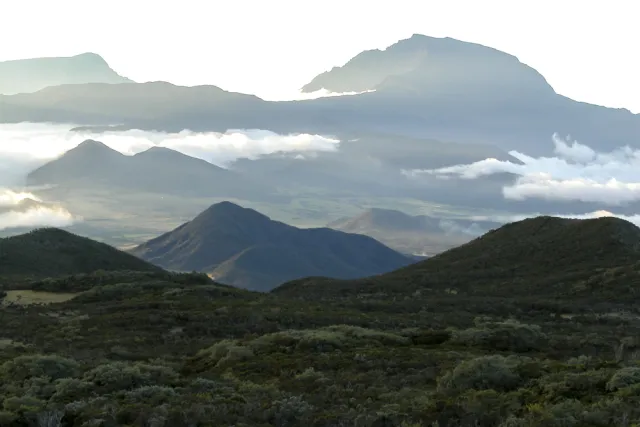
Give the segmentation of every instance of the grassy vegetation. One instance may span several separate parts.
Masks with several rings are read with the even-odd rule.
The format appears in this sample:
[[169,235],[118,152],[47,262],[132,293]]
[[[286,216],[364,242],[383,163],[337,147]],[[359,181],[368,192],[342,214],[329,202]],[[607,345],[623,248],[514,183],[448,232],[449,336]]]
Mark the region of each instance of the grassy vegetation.
[[[514,427],[524,426],[629,427],[640,424],[640,304],[625,290],[639,277],[629,251],[628,267],[612,265],[626,247],[633,251],[633,242],[624,241],[621,246],[607,246],[611,229],[606,226],[594,235],[607,250],[619,249],[617,256],[589,268],[596,258],[585,251],[570,260],[596,283],[605,283],[608,290],[589,299],[558,298],[557,287],[543,288],[537,294],[528,286],[495,293],[484,269],[477,268],[459,252],[455,260],[463,267],[447,269],[450,283],[459,283],[455,272],[487,289],[485,293],[458,285],[459,292],[429,291],[414,277],[403,294],[393,279],[367,293],[361,282],[341,282],[343,293],[334,281],[314,279],[268,294],[251,292],[217,284],[204,275],[125,271],[97,271],[23,283],[22,290],[78,295],[65,301],[43,305],[5,305],[0,311],[0,426],[372,426],[424,427],[485,426]],[[552,264],[563,252],[557,246],[519,265],[524,278],[534,278],[534,266],[551,266],[538,274],[565,273],[561,264]],[[606,299],[617,290],[627,298]],[[579,285],[568,276],[563,286]],[[319,292],[325,282],[327,293]],[[444,261],[437,266],[444,271]]]

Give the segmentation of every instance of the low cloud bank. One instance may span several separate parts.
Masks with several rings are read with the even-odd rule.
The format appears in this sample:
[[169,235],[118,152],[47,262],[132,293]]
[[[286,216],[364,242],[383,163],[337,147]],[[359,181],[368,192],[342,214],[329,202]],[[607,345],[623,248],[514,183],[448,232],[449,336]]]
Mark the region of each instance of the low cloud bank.
[[0,188],[0,230],[25,227],[40,227],[44,226],[59,227],[64,227],[72,225],[76,220],[72,214],[64,208],[56,206],[49,206],[42,204],[40,199],[31,193],[14,191]]
[[289,101],[308,100],[329,97],[352,96],[366,93],[375,92],[375,90],[368,90],[359,92],[355,91],[347,92],[331,92],[324,88],[317,91],[306,93],[301,91],[297,91],[292,93],[279,93],[276,95],[269,95],[261,96],[261,98],[267,101]]
[[523,163],[521,164],[491,158],[469,164],[458,165],[437,169],[403,171],[406,175],[414,177],[425,175],[440,177],[457,177],[461,179],[470,180],[501,173],[509,173],[516,176],[515,183],[503,188],[504,197],[511,200],[540,199],[559,201],[576,201],[600,203],[609,206],[620,206],[640,201],[640,151],[627,146],[618,148],[610,152],[598,152],[576,141],[560,138],[556,133],[553,138],[555,157],[531,157],[517,151],[511,151],[509,154]]
[[288,135],[280,135],[264,130],[231,130],[223,134],[214,132],[198,133],[187,131],[176,133],[167,133],[136,130],[99,133],[69,131],[76,125],[70,124],[21,123],[21,124],[0,124],[0,186],[14,186],[31,170],[57,157],[88,139],[97,140],[126,155],[132,155],[156,146],[169,148],[223,167],[240,158],[254,159],[264,155],[282,152],[300,154],[337,150],[340,141],[329,137],[308,134]]

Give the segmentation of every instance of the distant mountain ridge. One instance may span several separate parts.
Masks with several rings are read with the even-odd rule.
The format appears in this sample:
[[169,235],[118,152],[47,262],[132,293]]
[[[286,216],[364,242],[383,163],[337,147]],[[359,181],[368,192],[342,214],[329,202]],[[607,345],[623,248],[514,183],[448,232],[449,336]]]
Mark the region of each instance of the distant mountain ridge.
[[281,133],[305,133],[334,134],[348,132],[368,132],[409,137],[494,145],[504,150],[518,150],[534,156],[553,154],[552,134],[568,135],[597,150],[611,150],[626,145],[639,148],[640,116],[623,109],[613,109],[575,101],[556,93],[540,73],[510,55],[488,47],[449,38],[440,39],[421,35],[415,35],[382,51],[365,51],[343,66],[318,76],[304,87],[307,92],[322,87],[335,91],[374,88],[374,92],[301,101],[270,102],[251,95],[228,92],[214,86],[182,87],[162,82],[110,85],[96,83],[50,87],[35,93],[0,97],[0,123],[13,123],[26,121],[68,123],[104,129],[104,125],[120,125],[124,128],[172,131],[225,131],[229,129],[263,129]]
[[339,278],[354,278],[377,274],[410,264],[413,260],[390,249],[370,237],[345,233],[325,228],[301,229],[273,220],[255,210],[244,208],[229,202],[221,202],[213,205],[190,221],[173,230],[132,249],[130,253],[169,270],[206,272],[219,282],[255,290],[268,290],[287,280],[313,275],[326,275]]
[[377,208],[370,208],[355,216],[343,218],[330,222],[327,226],[334,229],[346,232],[364,234],[370,236],[403,253],[420,254],[431,256],[465,243],[499,225],[498,223],[486,221],[477,221],[462,219],[450,219],[424,215],[413,216],[397,210]]
[[521,95],[523,89],[527,91],[527,95],[555,95],[555,92],[542,75],[532,68],[523,64],[514,56],[483,45],[456,40],[448,37],[438,38],[415,34],[411,37],[398,42],[383,50],[378,49],[361,52],[341,67],[334,67],[331,71],[320,74],[302,88],[302,92],[312,92],[325,89],[331,92],[358,92],[374,90],[378,93],[399,93],[416,90],[427,96],[450,94],[459,94],[466,97],[468,102],[470,93],[485,93],[494,95],[497,90],[505,92],[510,96]]
[[162,147],[154,147],[131,156],[125,155],[98,141],[86,140],[57,159],[51,161],[28,174],[27,185],[52,185],[87,188],[102,187],[132,191],[170,193],[176,193],[185,195],[216,196],[257,196],[266,194],[272,189],[250,180],[235,172],[222,168],[200,159],[188,156],[177,151]]
[[5,61],[0,62],[0,94],[11,95],[21,93],[32,93],[50,86],[56,86],[66,84],[106,83],[110,84],[123,83],[133,83],[133,81],[120,75],[112,69],[102,57],[94,53],[84,53],[79,55],[68,57],[37,58],[29,59]]

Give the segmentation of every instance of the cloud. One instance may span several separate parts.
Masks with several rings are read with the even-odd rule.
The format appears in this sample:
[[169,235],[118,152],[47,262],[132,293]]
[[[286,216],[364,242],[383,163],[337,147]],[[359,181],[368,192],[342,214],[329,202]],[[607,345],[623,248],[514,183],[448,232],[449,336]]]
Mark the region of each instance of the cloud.
[[24,192],[17,192],[10,190],[0,188],[0,230],[21,227],[37,227],[41,226],[64,227],[71,225],[77,220],[71,213],[62,207],[44,204],[39,198],[30,193]]
[[31,193],[25,192],[17,192],[10,190],[5,189],[5,190],[0,189],[0,208],[17,206],[22,202],[26,200],[31,200],[41,202],[41,200]]
[[514,184],[503,187],[504,198],[513,200],[540,199],[559,201],[578,201],[599,203],[609,206],[621,206],[634,202],[640,201],[640,150],[635,150],[627,146],[604,153],[597,152],[579,142],[561,138],[554,134],[553,138],[555,157],[545,157],[535,158],[516,151],[510,151],[510,155],[519,160],[522,164],[490,158],[470,164],[457,165],[438,169],[402,171],[409,177],[428,175],[445,178],[452,177],[470,180],[501,173],[508,173],[516,176]]
[[46,226],[53,227],[64,227],[72,225],[75,221],[74,217],[66,210],[61,208],[53,208],[38,207],[28,209],[22,212],[16,211],[11,211],[0,213],[0,231],[11,228],[34,227],[42,227]]
[[124,154],[131,155],[155,146],[167,147],[191,156],[199,158],[220,166],[227,166],[236,159],[243,158],[255,159],[263,155],[282,152],[300,154],[324,151],[334,151],[338,149],[339,140],[323,136],[306,134],[290,135],[280,135],[264,130],[231,130],[225,133],[197,133],[186,131],[175,133],[152,132],[137,130],[99,133],[70,131],[75,125],[71,124],[22,123],[20,124],[0,124],[0,186],[17,186],[29,171],[64,153],[87,139],[95,139]]
[[375,90],[369,90],[358,92],[354,91],[348,92],[331,92],[323,88],[319,90],[309,93],[305,93],[301,91],[297,91],[290,93],[280,92],[276,94],[269,94],[260,97],[263,99],[269,101],[286,101],[307,100],[330,97],[348,96],[359,95],[359,94],[375,92]]

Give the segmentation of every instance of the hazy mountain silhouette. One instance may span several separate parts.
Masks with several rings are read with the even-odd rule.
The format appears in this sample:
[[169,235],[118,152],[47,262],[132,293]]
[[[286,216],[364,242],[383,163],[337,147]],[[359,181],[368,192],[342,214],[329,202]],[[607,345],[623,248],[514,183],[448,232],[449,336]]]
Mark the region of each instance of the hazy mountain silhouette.
[[155,147],[131,156],[125,155],[97,141],[87,140],[55,159],[28,174],[27,185],[55,185],[73,188],[105,188],[144,192],[169,193],[194,196],[245,197],[253,196],[257,197],[273,192],[272,188],[250,180],[238,173],[214,165],[203,160],[191,157],[167,148]]
[[[348,232],[365,234],[372,231],[427,232],[447,232],[441,225],[442,219],[423,215],[412,216],[400,211],[388,209],[375,208],[371,208],[354,217],[339,219],[328,224],[328,227]],[[471,227],[474,221],[459,221],[461,226]]]
[[370,208],[355,216],[342,218],[331,222],[326,226],[341,231],[368,235],[403,253],[422,254],[432,255],[465,243],[499,225],[491,222],[460,219],[453,220],[425,215],[412,216],[397,210],[374,208]]
[[285,284],[276,291],[293,295],[307,295],[312,292],[326,295],[385,292],[390,295],[415,291],[440,293],[444,292],[479,296],[581,298],[604,298],[621,299],[640,294],[637,279],[640,268],[640,229],[627,221],[611,217],[585,220],[565,219],[542,216],[505,225],[465,244],[428,259],[377,277],[353,281],[339,281],[314,278]]
[[444,39],[415,35],[382,51],[369,51],[358,55],[344,66],[320,75],[305,87],[306,92],[322,87],[333,90],[374,88],[375,92],[302,101],[268,102],[254,96],[227,92],[214,86],[182,87],[160,82],[116,86],[100,84],[72,85],[50,87],[36,93],[0,97],[0,121],[5,123],[31,121],[73,122],[81,125],[100,126],[117,124],[125,128],[166,130],[225,131],[231,128],[259,128],[281,133],[306,132],[333,134],[344,132],[363,132],[393,134],[410,137],[495,145],[505,150],[518,149],[533,155],[549,154],[553,148],[550,138],[553,133],[567,134],[596,149],[610,149],[625,145],[640,147],[637,137],[640,132],[640,116],[623,109],[614,109],[578,102],[557,94],[540,74],[511,55],[483,46],[448,38]]
[[116,271],[122,270],[143,271],[160,271],[161,269],[131,255],[104,244],[55,228],[41,228],[24,234],[0,239],[0,269],[3,276],[28,277],[37,278],[71,274],[89,273],[97,270]]
[[35,58],[31,59],[4,61],[0,62],[0,94],[12,95],[11,94],[36,92],[46,87],[68,84],[103,83],[134,83],[129,79],[121,76],[112,69],[102,57],[94,53],[86,53],[70,57]]
[[171,270],[208,272],[216,281],[256,290],[268,290],[287,280],[313,275],[321,275],[339,278],[353,278],[382,273],[409,264],[412,260],[388,248],[370,237],[340,232],[326,228],[300,229],[271,219],[255,210],[244,208],[229,202],[221,202],[213,205],[190,221],[173,230],[134,248],[130,252],[150,262]]

